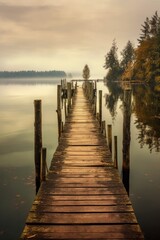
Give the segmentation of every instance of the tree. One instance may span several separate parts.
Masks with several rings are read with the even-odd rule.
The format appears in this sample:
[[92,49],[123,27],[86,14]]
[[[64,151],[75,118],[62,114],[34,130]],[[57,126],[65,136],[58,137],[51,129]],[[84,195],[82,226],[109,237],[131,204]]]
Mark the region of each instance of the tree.
[[109,70],[107,76],[106,75],[107,80],[112,81],[118,80],[121,73],[121,70],[118,58],[117,52],[118,48],[114,39],[110,50],[108,53],[107,53],[105,57],[105,61],[104,68]]
[[135,51],[134,53],[134,48],[131,42],[129,41],[128,41],[125,47],[121,53],[122,57],[121,64],[121,66],[123,70],[123,72],[134,59],[134,55]]
[[129,58],[126,56],[127,48],[124,49],[122,53],[124,60],[122,60],[121,65],[124,71],[123,74],[122,79],[130,78],[145,82],[152,83],[159,82],[160,80],[160,18],[158,17],[157,10],[154,15],[153,15],[151,19],[147,18],[143,25],[141,30],[142,32],[140,36],[140,39],[138,40],[140,44],[139,45],[135,51],[133,59],[132,58],[130,63],[129,61],[127,68],[126,66],[127,61],[124,61]]
[[150,32],[152,36],[156,36],[158,31],[158,25],[159,19],[157,11],[156,11],[154,15],[152,17],[150,21]]
[[84,66],[83,73],[83,75],[82,75],[85,80],[88,80],[90,77],[90,70],[87,64]]
[[115,69],[119,68],[119,64],[117,52],[118,48],[116,44],[115,40],[114,38],[112,45],[112,46],[109,52],[106,54],[105,59],[105,63],[104,68],[107,69]]
[[150,21],[148,17],[147,17],[145,22],[144,20],[144,25],[141,25],[142,27],[141,31],[143,32],[140,34],[140,39],[138,39],[138,41],[141,45],[141,41],[142,42],[150,37]]

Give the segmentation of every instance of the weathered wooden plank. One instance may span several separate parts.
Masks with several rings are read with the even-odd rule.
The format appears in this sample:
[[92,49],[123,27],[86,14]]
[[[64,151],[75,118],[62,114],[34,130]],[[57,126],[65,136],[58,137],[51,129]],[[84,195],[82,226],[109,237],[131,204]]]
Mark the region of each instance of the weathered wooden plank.
[[[52,187],[54,183],[57,184],[79,184],[79,187],[81,187],[81,184],[91,184],[96,186],[94,187],[98,187],[99,185],[103,185],[103,187],[112,187],[116,186],[124,189],[124,186],[123,188],[121,180],[116,178],[110,177],[109,176],[105,178],[106,177],[100,178],[92,178],[78,177],[76,178],[71,176],[69,177],[62,176],[64,177],[59,176],[55,176],[54,178],[51,177],[51,179],[50,181],[43,182],[41,188],[45,188],[46,186],[50,186]],[[53,182],[52,180],[53,179]]]
[[121,194],[126,194],[125,190],[122,188],[115,188],[117,187],[111,188],[103,188],[105,187],[97,188],[98,187],[94,188],[51,188],[46,187],[45,189],[41,190],[40,191],[47,193],[55,195],[86,195],[86,198],[89,195],[113,195],[111,194],[117,195]]
[[95,183],[80,183],[82,184],[74,183],[62,183],[56,182],[55,184],[54,181],[51,181],[54,183],[51,183],[52,185],[50,186],[54,187],[69,188],[78,188],[80,186],[84,188],[103,188],[104,186],[112,188],[113,187],[118,187],[121,185],[115,182],[116,183],[112,183],[112,181],[111,180],[109,184],[107,183],[99,183],[98,185]]
[[133,224],[137,223],[137,221],[134,214],[132,213],[78,213],[71,213],[73,214],[67,213],[46,213],[48,214],[37,212],[30,212],[30,213],[26,221],[27,224],[35,223],[38,224],[84,224],[97,224],[95,223],[104,224],[116,224],[121,223],[119,224],[124,224],[128,223]]
[[[115,180],[115,182],[117,177],[113,178],[112,178],[106,174],[107,173],[101,171],[96,173],[97,172],[89,173],[81,171],[79,172],[74,170],[75,169],[77,168],[71,168],[70,169],[69,168],[67,172],[67,169],[65,169],[61,171],[58,169],[53,170],[52,172],[53,176],[51,174],[47,176],[47,180],[56,178],[60,177],[63,178],[86,178],[87,181],[88,177],[90,179],[96,178],[99,179],[106,178],[106,182],[109,181]],[[73,169],[73,171],[71,170]]]
[[[124,198],[120,199],[109,199],[109,198],[105,200],[92,200],[94,199],[88,200],[79,200],[75,199],[67,200],[64,199],[71,197],[69,196],[58,196],[48,195],[44,194],[46,195],[40,196],[36,201],[35,199],[34,204],[50,205],[57,206],[92,206],[105,206],[118,205],[122,205],[122,204],[126,205],[130,204],[130,201],[127,199],[125,199]],[[58,199],[58,197],[61,197],[61,199]],[[121,199],[124,199],[124,202],[123,200]],[[85,197],[86,199],[86,196]],[[54,200],[55,199],[57,200]],[[97,223],[98,225],[98,222]]]
[[[65,169],[63,170],[67,172],[68,170],[69,172],[74,170],[75,172],[82,171],[84,173],[88,173],[88,174],[97,172],[100,173],[102,172],[107,174],[108,176],[112,175],[113,176],[118,176],[120,180],[120,178],[118,172],[119,171],[114,171],[116,170],[110,167],[107,168],[107,167],[100,168],[96,167],[90,167],[92,168],[84,167],[77,168],[79,167],[77,167],[63,168],[63,165],[62,168],[63,169]],[[54,162],[53,160],[53,164],[52,168],[55,169],[53,168],[57,166],[54,166]],[[49,175],[53,173],[51,172],[53,171],[49,172]]]
[[27,226],[25,227],[23,235],[21,239],[96,239],[100,237],[100,239],[143,239],[140,228],[136,225],[133,225],[127,224],[125,225],[102,225],[104,226],[96,225],[89,225],[85,226],[79,225],[56,225],[49,226],[43,225],[39,226],[35,225]]
[[44,204],[39,205],[35,204],[37,205],[32,205],[31,212],[36,212],[41,213],[39,212],[49,213],[47,212],[54,213],[102,213],[108,213],[119,212],[117,213],[124,212],[134,212],[132,206],[130,205],[117,205],[111,206],[113,205],[103,206],[60,206],[46,205],[42,205]]
[[77,233],[66,233],[68,234],[61,232],[63,233],[45,233],[42,232],[34,234],[30,235],[32,234],[24,234],[24,236],[20,239],[33,239],[35,240],[40,239],[44,240],[53,239],[64,239],[71,240],[69,239],[76,240],[83,240],[81,239],[95,240],[99,239],[108,240],[129,239],[135,239],[137,240],[144,239],[142,236],[142,234],[138,234],[138,233],[134,235],[129,234],[117,233],[104,233],[106,234],[100,233],[79,233],[77,236]]
[[76,201],[78,205],[78,201],[82,201],[83,204],[83,201],[87,203],[87,204],[92,202],[93,201],[99,201],[101,204],[101,201],[113,200],[117,202],[115,203],[123,204],[123,201],[125,205],[126,204],[130,203],[130,201],[127,195],[126,194],[120,195],[120,193],[117,197],[117,195],[88,195],[86,199],[86,195],[64,195],[66,196],[59,195],[55,195],[42,193],[38,193],[38,194],[35,201],[39,201],[39,200],[43,199],[47,201],[47,199],[50,199],[50,201]]
[[[62,147],[64,146],[59,145],[56,150],[56,152],[61,151],[59,152],[64,151],[70,152],[74,151],[74,152],[76,151],[80,153],[82,150],[82,152],[86,152],[88,153],[93,152],[93,151],[97,153],[98,152],[103,152],[107,154],[108,154],[110,153],[106,152],[106,148],[107,150],[108,148],[107,144],[105,148],[105,146],[98,146],[100,147],[94,146],[89,146],[91,147],[85,146],[68,146]],[[81,136],[80,134],[77,136]]]

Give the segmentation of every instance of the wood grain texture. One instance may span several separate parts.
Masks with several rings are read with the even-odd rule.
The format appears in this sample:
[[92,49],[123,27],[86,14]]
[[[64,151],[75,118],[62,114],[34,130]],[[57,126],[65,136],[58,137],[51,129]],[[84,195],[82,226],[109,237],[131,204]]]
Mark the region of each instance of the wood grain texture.
[[82,88],[78,88],[69,116],[68,116],[57,148],[54,154],[46,181],[42,183],[38,193],[36,196],[31,209],[27,218],[25,227],[20,239],[46,239],[72,239],[79,240],[86,239],[91,240],[108,239],[144,239],[142,232],[138,223],[126,191],[119,176],[118,170],[114,168],[111,155],[105,138],[101,133],[98,121],[93,115],[91,107],[82,90]]

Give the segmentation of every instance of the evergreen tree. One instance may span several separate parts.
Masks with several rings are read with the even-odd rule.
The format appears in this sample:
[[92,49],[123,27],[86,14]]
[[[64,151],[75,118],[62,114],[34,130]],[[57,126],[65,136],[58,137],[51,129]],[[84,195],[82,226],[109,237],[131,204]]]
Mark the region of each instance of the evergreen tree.
[[123,70],[123,72],[134,59],[134,52],[135,54],[134,48],[131,42],[129,41],[128,41],[125,47],[121,53],[122,57],[121,64],[121,66]]
[[142,26],[143,27],[141,30],[142,32],[139,40],[140,44],[135,51],[135,59],[131,62],[130,66],[130,70],[128,72],[124,72],[128,74],[125,76],[130,76],[134,79],[151,83],[160,82],[160,18],[158,17],[157,10],[153,16],[152,15],[151,21],[148,17]]
[[152,17],[150,21],[150,32],[152,36],[156,36],[158,31],[158,25],[159,19],[157,11],[156,11],[154,15]]
[[116,44],[115,40],[113,40],[112,46],[109,52],[106,54],[105,59],[105,63],[104,68],[107,69],[114,69],[119,68],[119,64],[117,52],[118,48]]
[[140,34],[140,39],[138,39],[139,44],[140,43],[144,40],[148,39],[150,36],[150,21],[148,17],[147,17],[145,22],[144,20],[144,25],[141,25],[142,27],[141,31],[143,32]]
[[105,58],[105,63],[104,68],[109,70],[107,76],[106,75],[107,80],[112,81],[118,80],[121,72],[121,70],[118,58],[117,52],[118,48],[114,39],[110,50],[106,55]]
[[88,80],[90,77],[90,70],[87,64],[84,66],[83,73],[83,75],[82,75],[84,79],[84,80]]

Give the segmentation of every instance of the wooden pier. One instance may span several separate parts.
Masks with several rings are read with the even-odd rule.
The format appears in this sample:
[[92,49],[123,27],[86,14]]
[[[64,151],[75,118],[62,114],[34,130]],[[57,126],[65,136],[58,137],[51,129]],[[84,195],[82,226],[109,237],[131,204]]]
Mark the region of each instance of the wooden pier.
[[25,227],[20,239],[54,239],[77,240],[86,239],[90,240],[107,239],[144,239],[142,232],[138,223],[126,191],[120,178],[118,171],[114,166],[110,152],[105,138],[101,132],[101,128],[97,119],[92,113],[93,110],[85,96],[81,87],[78,87],[71,110],[67,118],[63,131],[59,140],[59,144],[53,158],[49,172],[47,176],[47,180],[42,183],[28,216]]

